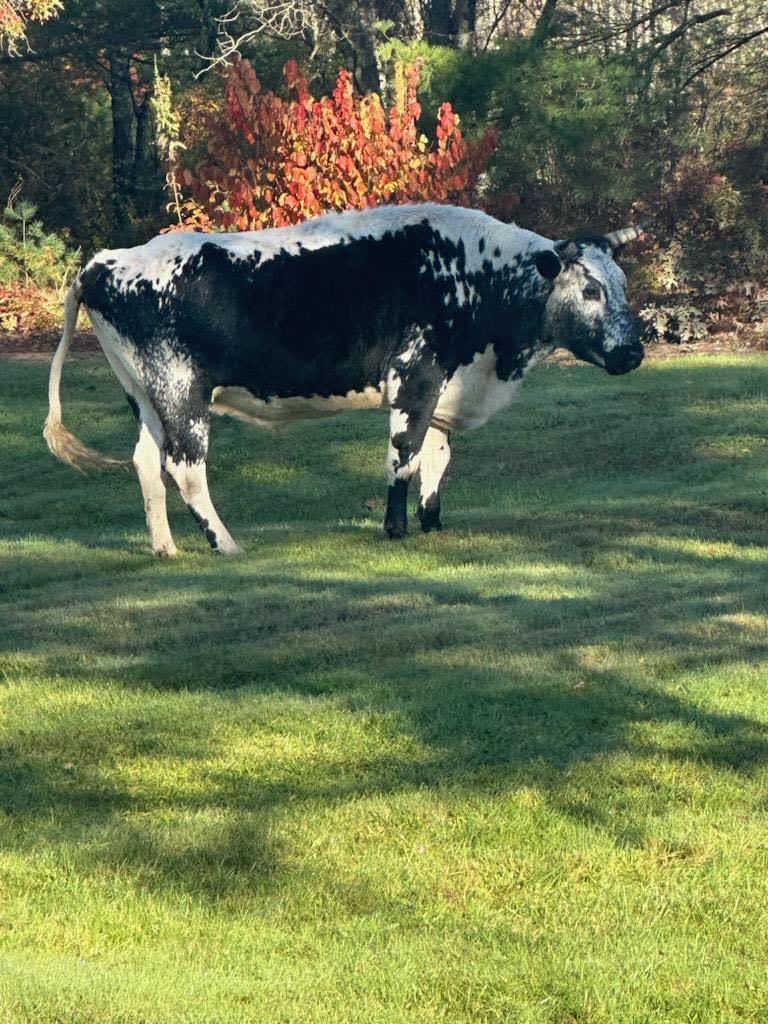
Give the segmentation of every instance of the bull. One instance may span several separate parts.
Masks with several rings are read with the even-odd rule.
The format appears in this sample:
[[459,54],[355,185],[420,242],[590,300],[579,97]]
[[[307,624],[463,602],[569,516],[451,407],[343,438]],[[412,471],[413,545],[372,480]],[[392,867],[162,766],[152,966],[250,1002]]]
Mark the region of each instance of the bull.
[[137,247],[99,252],[78,275],[66,298],[64,332],[51,366],[45,438],[55,456],[81,469],[115,463],[80,442],[61,422],[60,378],[81,303],[87,309],[98,340],[136,415],[140,431],[132,460],[141,486],[153,552],[162,556],[176,553],[167,518],[165,479],[173,480],[212,548],[226,555],[241,551],[220,518],[209,495],[206,472],[211,414],[228,414],[267,428],[353,409],[383,407],[389,411],[388,496],[384,527],[390,539],[406,536],[408,483],[419,472],[420,494],[417,513],[423,532],[440,529],[440,487],[449,463],[451,433],[480,427],[518,396],[523,375],[558,345],[615,375],[635,369],[644,357],[637,320],[627,302],[625,276],[613,257],[642,230],[632,227],[606,234],[581,233],[558,242],[471,209],[425,204],[323,215],[297,226],[233,234],[168,233]]

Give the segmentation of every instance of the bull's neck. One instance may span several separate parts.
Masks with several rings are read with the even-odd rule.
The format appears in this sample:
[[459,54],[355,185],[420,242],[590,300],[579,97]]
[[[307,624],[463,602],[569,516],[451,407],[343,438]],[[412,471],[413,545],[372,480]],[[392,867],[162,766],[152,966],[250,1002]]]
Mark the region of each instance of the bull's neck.
[[501,379],[518,378],[531,366],[542,359],[553,349],[544,339],[543,321],[546,305],[553,286],[538,273],[529,255],[524,255],[505,265],[489,278],[487,294],[484,298],[480,326],[492,340],[497,354],[497,374]]

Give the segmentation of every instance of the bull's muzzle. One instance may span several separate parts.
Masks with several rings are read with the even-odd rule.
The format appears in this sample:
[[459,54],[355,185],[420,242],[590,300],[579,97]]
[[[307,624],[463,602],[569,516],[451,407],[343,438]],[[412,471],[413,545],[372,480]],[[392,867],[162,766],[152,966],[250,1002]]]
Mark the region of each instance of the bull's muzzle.
[[644,356],[644,350],[642,344],[638,342],[631,345],[622,346],[615,348],[609,352],[605,353],[605,370],[612,375],[622,375],[640,366]]

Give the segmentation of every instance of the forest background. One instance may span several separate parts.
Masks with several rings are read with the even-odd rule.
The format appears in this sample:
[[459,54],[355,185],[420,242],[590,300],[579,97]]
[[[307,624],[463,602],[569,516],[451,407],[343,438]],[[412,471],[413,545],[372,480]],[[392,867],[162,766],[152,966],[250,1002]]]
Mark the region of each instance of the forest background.
[[290,223],[325,209],[427,199],[465,203],[556,238],[587,225],[603,231],[651,216],[653,226],[628,259],[633,297],[646,322],[648,338],[690,343],[727,335],[764,348],[768,315],[768,0],[237,0],[0,0],[0,330],[17,336],[57,325],[62,294],[80,263],[101,247],[137,244],[160,230],[181,226],[228,230]]

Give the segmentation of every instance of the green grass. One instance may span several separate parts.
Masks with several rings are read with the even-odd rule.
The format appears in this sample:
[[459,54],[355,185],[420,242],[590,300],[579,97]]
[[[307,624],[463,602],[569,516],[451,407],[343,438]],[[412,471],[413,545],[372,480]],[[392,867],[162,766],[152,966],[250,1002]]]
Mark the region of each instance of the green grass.
[[[386,420],[369,412],[296,428],[277,438],[226,420],[215,423],[211,484],[220,512],[249,554],[231,562],[211,554],[175,495],[170,520],[183,555],[171,563],[151,559],[135,476],[120,471],[85,479],[52,460],[42,444],[46,365],[0,363],[0,1021],[4,1024],[425,1024],[670,1024],[768,1021],[768,358],[753,356],[678,360],[647,365],[627,378],[611,379],[588,367],[542,367],[527,380],[522,402],[479,432],[458,437],[444,504],[447,531],[394,544],[381,539],[381,510],[366,514],[365,499],[381,496]],[[65,423],[103,450],[130,454],[135,426],[106,366],[81,360],[65,369]]]

